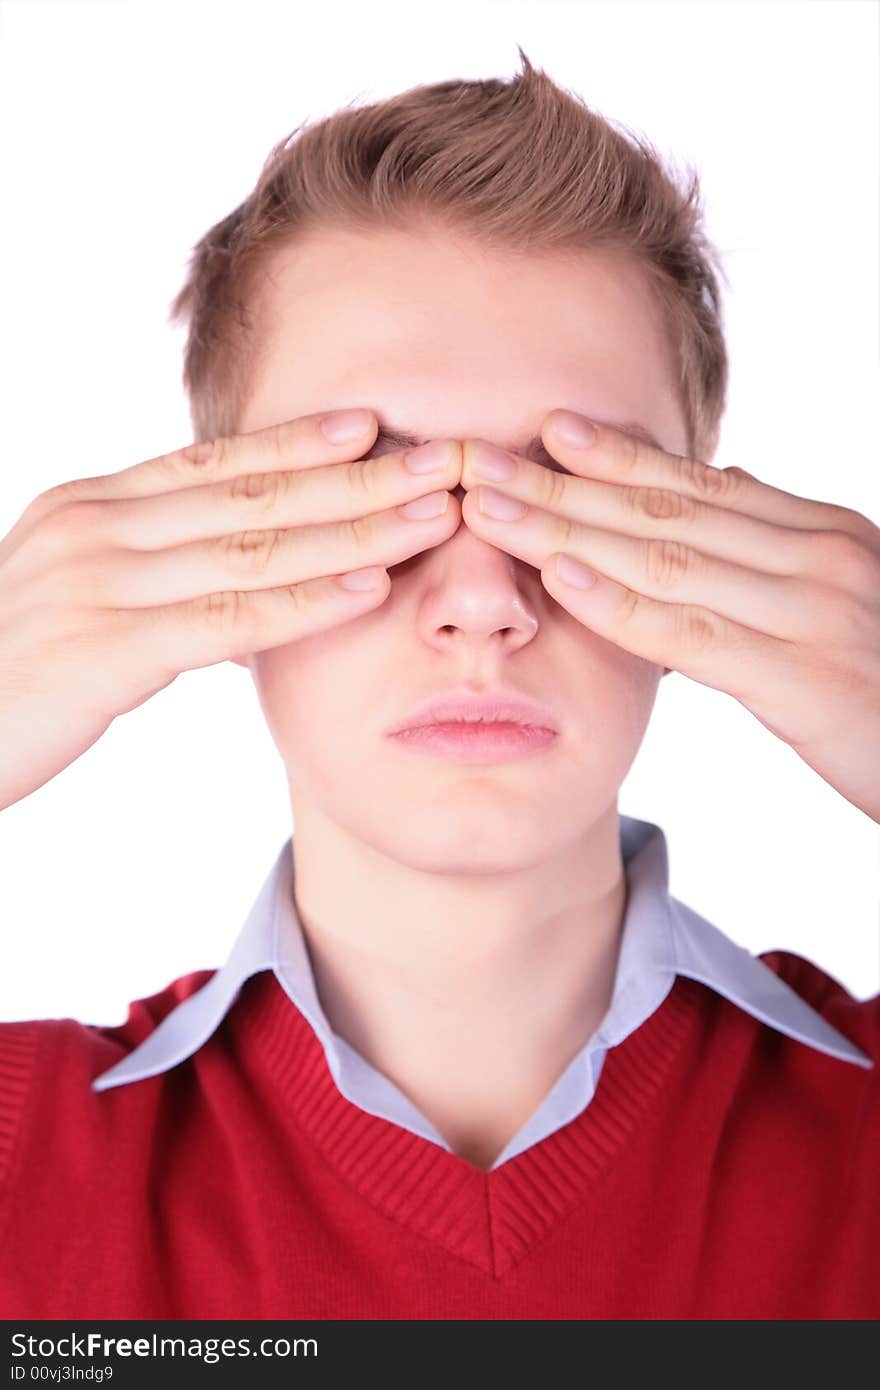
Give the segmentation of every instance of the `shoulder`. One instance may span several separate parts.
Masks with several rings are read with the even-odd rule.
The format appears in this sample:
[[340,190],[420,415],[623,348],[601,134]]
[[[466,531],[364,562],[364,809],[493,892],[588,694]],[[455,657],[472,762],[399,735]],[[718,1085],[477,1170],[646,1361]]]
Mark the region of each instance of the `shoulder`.
[[215,973],[215,969],[201,969],[181,976],[154,993],[129,1002],[126,1019],[119,1024],[97,1024],[66,1017],[0,1023],[0,1074],[11,1069],[20,1081],[30,1069],[41,1071],[51,1061],[54,1076],[62,1081],[67,1069],[102,1071],[135,1048],[183,1001],[199,991]]
[[[0,1022],[0,1194],[8,1182],[22,1143],[22,1135],[35,1121],[35,1112],[46,1107],[49,1097],[56,1130],[72,1130],[99,1098],[91,1089],[90,1081],[140,1044],[176,1006],[199,990],[216,973],[214,969],[202,969],[180,977],[154,993],[130,1002],[125,1020],[118,1024],[93,1024],[69,1017]],[[137,1088],[137,1096],[144,1097],[144,1088]]]
[[758,958],[832,1026],[868,1055],[875,1063],[874,1076],[880,1068],[880,993],[861,999],[854,996],[841,981],[810,959],[785,949],[775,949],[760,953]]

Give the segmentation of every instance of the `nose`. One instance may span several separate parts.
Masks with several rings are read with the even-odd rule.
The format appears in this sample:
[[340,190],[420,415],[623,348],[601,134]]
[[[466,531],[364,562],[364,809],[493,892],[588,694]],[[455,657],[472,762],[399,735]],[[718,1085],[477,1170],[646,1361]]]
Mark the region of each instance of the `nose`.
[[[420,597],[418,620],[421,636],[429,644],[448,650],[451,645],[500,644],[506,652],[518,650],[535,636],[539,626],[537,608],[523,587],[529,568],[525,563],[476,536],[461,518],[457,529],[449,539],[421,554],[424,586]],[[460,505],[467,493],[460,484],[453,493]]]

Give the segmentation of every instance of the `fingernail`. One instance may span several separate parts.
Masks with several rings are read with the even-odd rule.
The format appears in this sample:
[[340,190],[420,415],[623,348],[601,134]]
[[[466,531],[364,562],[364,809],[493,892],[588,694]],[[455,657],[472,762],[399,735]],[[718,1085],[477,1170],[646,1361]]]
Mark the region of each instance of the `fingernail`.
[[449,492],[443,491],[429,494],[412,500],[399,508],[401,514],[410,519],[419,520],[435,518],[445,512],[449,499]]
[[562,410],[555,415],[553,424],[555,431],[560,439],[574,447],[583,448],[590,446],[595,440],[597,432],[596,427],[584,417],[572,411]]
[[376,588],[381,582],[385,572],[383,567],[370,567],[344,574],[338,577],[339,585],[348,591],[362,591]]
[[495,446],[481,441],[475,441],[468,444],[469,455],[477,475],[492,481],[504,481],[510,478],[514,471],[514,462],[508,454]]
[[480,510],[495,519],[508,520],[520,519],[526,512],[528,506],[519,500],[490,488],[482,487],[479,490],[479,502]]
[[448,442],[441,440],[433,440],[406,452],[404,456],[404,464],[408,471],[415,474],[421,474],[442,469],[448,464],[450,455]]
[[372,420],[371,412],[365,409],[352,409],[334,412],[324,417],[320,422],[321,431],[330,443],[343,443],[356,439],[366,433]]
[[565,582],[580,589],[586,589],[592,586],[596,581],[596,575],[578,562],[565,555],[558,555],[556,561],[557,574]]

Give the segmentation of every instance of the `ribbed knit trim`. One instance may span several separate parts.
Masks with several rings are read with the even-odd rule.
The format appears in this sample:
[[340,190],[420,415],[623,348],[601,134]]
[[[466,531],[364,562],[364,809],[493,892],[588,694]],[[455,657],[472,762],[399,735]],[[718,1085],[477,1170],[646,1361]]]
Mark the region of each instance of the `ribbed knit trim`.
[[6,1224],[6,1215],[11,1206],[15,1183],[16,1157],[21,1151],[22,1136],[27,1101],[33,1090],[36,1049],[40,1024],[31,1021],[0,1024],[0,1239]]
[[393,1122],[369,1114],[343,1096],[334,1080],[318,1037],[269,970],[249,979],[231,1017],[245,1053],[252,1047],[278,1089],[280,1103],[331,1164],[338,1175],[385,1216],[500,1279],[575,1205],[591,1194],[660,1089],[689,1030],[697,1022],[701,985],[678,976],[664,1002],[643,1025],[607,1053],[594,1098],[573,1121],[488,1173]]

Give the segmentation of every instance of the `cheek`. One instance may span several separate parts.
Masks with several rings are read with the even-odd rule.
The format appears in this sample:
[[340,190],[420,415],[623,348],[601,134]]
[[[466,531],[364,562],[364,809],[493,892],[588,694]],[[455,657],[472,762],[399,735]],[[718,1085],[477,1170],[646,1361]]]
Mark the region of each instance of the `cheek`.
[[275,742],[286,763],[295,764],[309,757],[309,750],[326,755],[351,720],[351,709],[346,703],[346,692],[350,700],[355,677],[351,667],[351,654],[339,632],[321,634],[259,653],[254,659],[254,681],[265,719]]
[[578,654],[579,665],[573,688],[586,691],[583,711],[584,727],[593,730],[601,725],[606,740],[624,764],[635,755],[644,733],[652,711],[663,668],[630,653],[614,643],[581,629]]
[[276,646],[254,658],[254,681],[266,721],[279,750],[285,758],[308,746],[313,738],[327,739],[328,731],[334,723],[334,699],[339,683],[332,679],[332,666],[314,649],[313,640],[309,638],[283,646]]
[[631,745],[634,755],[643,737],[653,709],[663,669],[653,663],[627,653],[621,652],[622,659],[619,664],[617,685],[620,702],[620,717],[621,736]]

